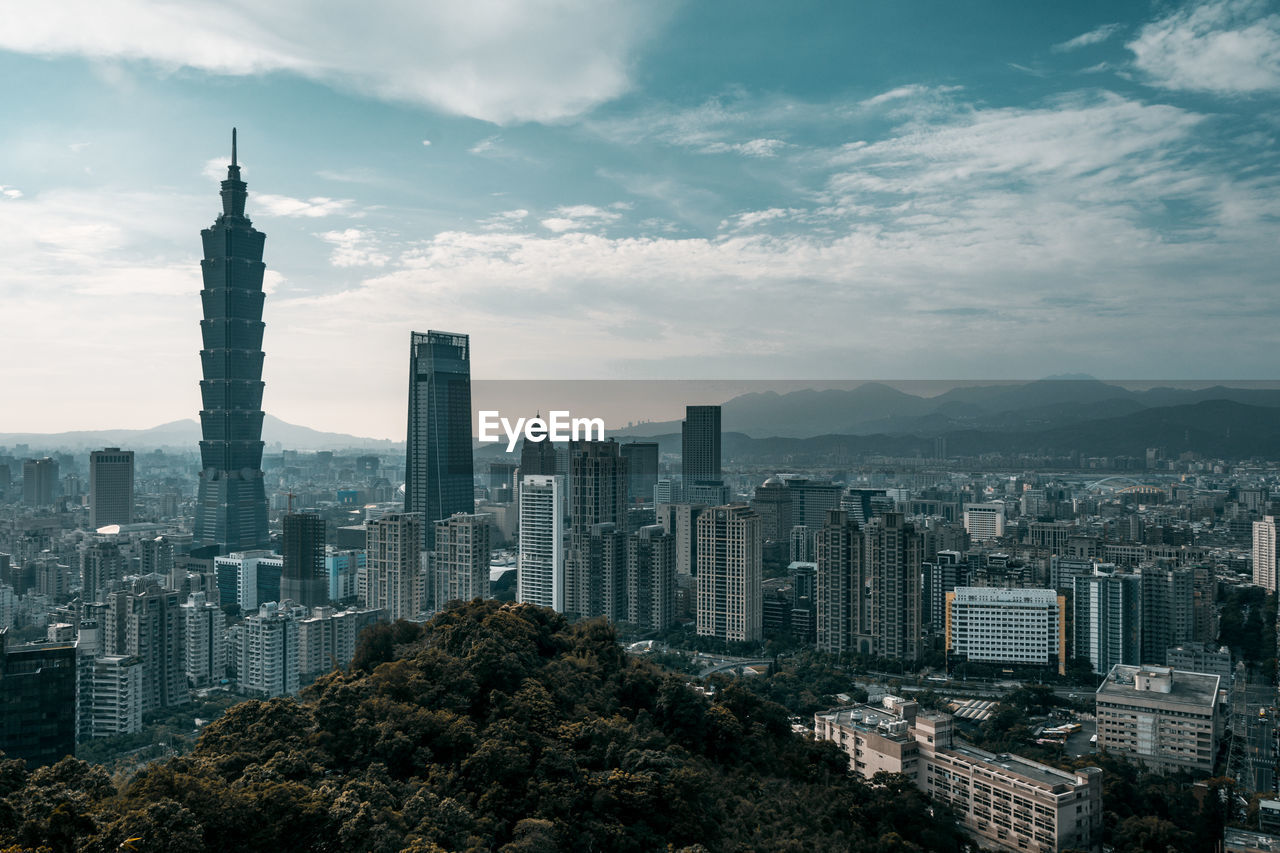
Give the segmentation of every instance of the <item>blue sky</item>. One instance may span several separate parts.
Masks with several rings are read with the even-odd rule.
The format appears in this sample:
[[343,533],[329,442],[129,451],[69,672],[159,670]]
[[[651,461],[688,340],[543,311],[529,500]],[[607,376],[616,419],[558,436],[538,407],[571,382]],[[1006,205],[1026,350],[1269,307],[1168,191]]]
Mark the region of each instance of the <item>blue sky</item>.
[[1275,378],[1280,251],[1277,136],[1280,132],[1280,13],[1273,4],[1236,0],[1201,3],[1070,3],[476,2],[188,2],[67,1],[12,8],[0,36],[0,247],[7,271],[0,278],[0,431],[152,426],[198,410],[199,231],[215,217],[232,124],[238,126],[254,224],[267,233],[266,408],[280,418],[321,428],[391,438],[403,433],[407,332],[432,328],[472,334],[474,375],[486,378],[1025,378],[1076,371],[1112,378]]

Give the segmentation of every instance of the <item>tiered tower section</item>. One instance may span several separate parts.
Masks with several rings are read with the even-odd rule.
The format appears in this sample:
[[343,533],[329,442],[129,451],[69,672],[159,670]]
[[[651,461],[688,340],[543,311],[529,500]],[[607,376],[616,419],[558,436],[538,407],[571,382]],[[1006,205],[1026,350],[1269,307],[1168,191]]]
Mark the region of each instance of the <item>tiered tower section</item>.
[[194,534],[197,546],[218,546],[223,553],[259,547],[268,543],[267,510],[262,467],[263,322],[263,247],[265,238],[244,214],[247,188],[240,175],[233,129],[232,159],[226,180],[221,182],[222,211],[211,228],[201,230],[204,254],[201,265],[203,277],[202,363],[201,464]]

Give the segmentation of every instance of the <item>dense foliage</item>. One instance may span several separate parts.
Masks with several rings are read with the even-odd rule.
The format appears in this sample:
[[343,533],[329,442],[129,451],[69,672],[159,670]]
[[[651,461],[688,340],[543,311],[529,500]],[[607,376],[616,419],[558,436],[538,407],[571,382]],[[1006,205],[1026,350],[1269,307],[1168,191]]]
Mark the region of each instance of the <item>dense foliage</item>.
[[0,850],[98,851],[307,850],[651,851],[655,850],[954,851],[965,845],[947,811],[933,808],[904,776],[884,776],[872,785],[846,774],[846,757],[833,745],[793,735],[785,709],[741,686],[726,682],[710,702],[679,677],[623,653],[608,626],[592,622],[572,626],[551,610],[477,601],[446,611],[424,627],[400,622],[371,632],[350,670],[321,678],[302,698],[244,702],[207,727],[192,754],[149,765],[128,781],[116,784],[102,769],[71,758],[28,774],[17,761],[0,761]]

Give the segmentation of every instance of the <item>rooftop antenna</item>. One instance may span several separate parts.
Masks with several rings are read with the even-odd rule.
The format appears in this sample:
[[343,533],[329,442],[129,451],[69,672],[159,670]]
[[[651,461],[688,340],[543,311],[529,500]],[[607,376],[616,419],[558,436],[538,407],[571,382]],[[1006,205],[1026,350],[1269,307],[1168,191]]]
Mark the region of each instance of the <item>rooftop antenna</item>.
[[233,167],[237,165],[237,131],[235,127],[233,127],[232,138],[232,165]]

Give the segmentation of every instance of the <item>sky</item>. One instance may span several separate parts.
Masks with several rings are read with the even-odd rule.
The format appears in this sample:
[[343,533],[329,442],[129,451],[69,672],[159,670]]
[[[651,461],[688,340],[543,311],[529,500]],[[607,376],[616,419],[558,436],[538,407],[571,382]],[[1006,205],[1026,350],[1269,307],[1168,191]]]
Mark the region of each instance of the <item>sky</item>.
[[288,422],[359,435],[403,439],[409,331],[434,329],[471,334],[473,376],[486,379],[1016,379],[1077,372],[1106,378],[1277,379],[1280,247],[1280,6],[1255,1],[1032,3],[905,0],[887,3],[644,0],[253,1],[65,0],[8,7],[0,45],[0,432],[147,427],[195,415],[199,407],[200,229],[213,224],[235,125],[253,224],[266,233],[265,409]]

